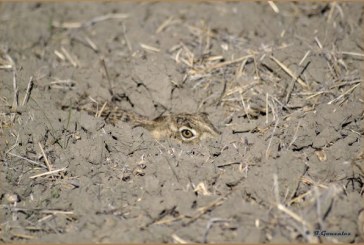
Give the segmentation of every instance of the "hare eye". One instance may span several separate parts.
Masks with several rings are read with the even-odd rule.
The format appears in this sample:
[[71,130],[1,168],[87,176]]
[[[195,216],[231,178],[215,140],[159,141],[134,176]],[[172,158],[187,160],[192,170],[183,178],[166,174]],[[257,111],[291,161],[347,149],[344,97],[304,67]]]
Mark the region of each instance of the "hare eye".
[[182,140],[186,142],[194,140],[195,138],[199,136],[199,133],[195,130],[192,128],[185,126],[181,126],[183,127],[180,127],[178,131],[179,131],[180,136]]
[[193,137],[194,135],[192,131],[188,129],[183,129],[181,132],[181,134],[184,138],[189,139]]

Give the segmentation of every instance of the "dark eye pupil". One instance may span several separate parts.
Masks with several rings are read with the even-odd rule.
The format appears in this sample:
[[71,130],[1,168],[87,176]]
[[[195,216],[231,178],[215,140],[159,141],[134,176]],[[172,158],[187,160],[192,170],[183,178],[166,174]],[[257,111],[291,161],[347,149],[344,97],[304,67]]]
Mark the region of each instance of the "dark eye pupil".
[[182,135],[187,138],[191,138],[193,135],[193,133],[189,130],[186,129],[182,130]]

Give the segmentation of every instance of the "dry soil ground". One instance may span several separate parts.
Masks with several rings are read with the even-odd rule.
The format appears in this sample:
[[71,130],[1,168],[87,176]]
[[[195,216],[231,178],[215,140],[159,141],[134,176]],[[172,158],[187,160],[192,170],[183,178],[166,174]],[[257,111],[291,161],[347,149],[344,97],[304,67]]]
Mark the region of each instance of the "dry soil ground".
[[[362,88],[364,52],[363,27],[363,3],[279,3],[272,5],[266,2],[211,3],[0,3],[0,10],[0,179],[1,213],[0,238],[2,242],[299,242],[356,242],[363,241],[363,105]],[[152,118],[165,113],[190,112],[207,112],[211,120],[222,133],[219,138],[188,146],[172,140],[155,141],[144,128],[133,128],[126,122],[121,121],[114,126],[82,111],[70,109],[82,97],[93,103],[111,99],[121,106]],[[332,234],[317,236],[316,231],[326,231]]]

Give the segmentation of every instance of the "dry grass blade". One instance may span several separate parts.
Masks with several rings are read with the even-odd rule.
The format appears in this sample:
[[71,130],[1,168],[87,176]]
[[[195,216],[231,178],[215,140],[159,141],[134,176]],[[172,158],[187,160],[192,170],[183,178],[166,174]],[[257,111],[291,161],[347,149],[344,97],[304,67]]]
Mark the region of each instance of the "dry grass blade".
[[126,28],[124,23],[122,23],[123,29],[123,33],[124,39],[130,52],[132,52],[132,47],[128,38],[126,34]]
[[194,222],[195,221],[210,210],[221,205],[222,205],[226,198],[230,193],[229,193],[222,197],[221,197],[213,201],[209,204],[206,206],[202,207],[197,210],[197,214],[192,217],[185,225],[188,225]]
[[16,137],[16,139],[15,143],[4,153],[7,154],[13,150],[14,148],[18,146],[19,138],[19,132]]
[[351,56],[364,57],[364,54],[363,53],[349,52],[341,52],[341,54]]
[[65,167],[63,168],[54,170],[39,174],[32,176],[28,177],[31,179],[32,179],[48,175],[50,175],[60,172],[65,171],[68,169]]
[[331,105],[329,104],[335,103],[345,96],[346,95],[350,93],[357,87],[361,84],[360,83],[356,85],[355,85],[351,88],[346,91],[342,94],[336,98],[332,100],[327,103],[327,104]]
[[43,147],[40,142],[38,144],[44,159],[47,167],[49,171],[52,171],[52,168],[44,151]]
[[311,99],[318,96],[322,94],[329,93],[329,91],[320,91],[318,92],[313,94],[305,98],[307,100]]
[[15,64],[12,58],[7,54],[5,54],[4,57],[6,59],[2,59],[0,56],[0,69],[9,70],[14,69],[15,65]]
[[90,26],[98,22],[100,22],[112,19],[125,19],[129,17],[129,15],[128,14],[120,13],[111,13],[113,14],[109,14],[101,16],[96,17],[85,23],[86,26]]
[[316,43],[321,50],[323,49],[323,47],[321,43],[317,37],[314,38],[314,39]]
[[61,23],[57,21],[53,21],[52,23],[52,27],[58,28],[71,29],[76,29],[82,27],[82,23],[80,22],[63,22]]
[[31,91],[33,87],[33,76],[31,76],[29,80],[28,85],[26,91],[26,93],[23,99],[22,106],[24,106],[29,100]]
[[174,22],[173,21],[174,17],[172,16],[171,16],[161,24],[157,29],[155,33],[157,34],[161,32],[165,29],[170,25]]
[[361,79],[359,79],[357,80],[345,82],[342,82],[334,85],[329,88],[329,89],[333,89],[333,88],[345,86],[355,84],[360,83],[364,80]]
[[300,125],[301,121],[300,120],[297,124],[296,128],[294,132],[294,134],[291,141],[288,146],[287,149],[289,149],[294,143],[297,139],[297,135]]
[[211,218],[207,224],[206,229],[203,236],[203,243],[208,243],[208,239],[207,239],[209,231],[210,231],[214,223],[228,223],[232,221],[229,219],[213,218],[212,219]]
[[12,235],[19,238],[24,239],[33,239],[37,238],[36,236],[32,236],[30,235],[17,233],[11,232]]
[[73,81],[69,79],[61,80],[57,78],[55,78],[55,81],[50,82],[50,84],[52,88],[63,89],[69,88],[70,90],[74,85],[75,87],[75,81]]
[[99,117],[97,118],[101,117],[102,113],[106,107],[107,103],[108,102],[104,102],[104,103],[100,110],[96,112],[96,113],[95,117]]
[[272,1],[268,1],[268,3],[273,10],[274,12],[278,14],[279,13],[279,9],[276,4]]
[[9,70],[13,69],[12,65],[8,64],[4,64],[6,65],[0,65],[0,69]]
[[301,60],[298,65],[301,66],[311,52],[310,50],[306,52],[304,56]]
[[99,49],[98,48],[96,44],[87,36],[85,36],[84,39],[86,42],[91,48],[93,50],[96,52],[98,52]]
[[213,193],[209,192],[205,184],[206,183],[201,182],[194,188],[194,192],[195,192],[204,196],[208,196],[212,194]]
[[58,28],[71,29],[76,29],[84,27],[88,27],[93,25],[96,23],[112,19],[125,19],[129,17],[129,15],[121,13],[112,13],[114,14],[110,14],[99,16],[98,16],[88,21],[84,22],[63,22],[61,23],[57,21],[53,21],[52,23],[52,27]]
[[108,82],[109,88],[109,90],[108,90],[111,96],[115,95],[114,94],[113,89],[113,84],[111,79],[110,78],[109,73],[107,68],[106,63],[104,58],[101,58],[100,62],[105,73],[106,78]]
[[292,79],[298,80],[297,81],[302,87],[307,88],[308,88],[308,86],[300,77],[295,75],[294,72],[293,72],[286,66],[274,57],[272,56],[269,57],[282,68],[286,73],[292,77]]
[[328,187],[327,185],[319,183],[317,183],[309,177],[307,176],[302,176],[301,179],[302,182],[309,185],[313,185],[317,186],[321,188],[327,189]]
[[51,214],[55,215],[57,214],[72,215],[75,213],[72,211],[55,210],[41,210],[40,213]]
[[278,210],[279,210],[285,213],[289,216],[303,225],[309,228],[309,230],[311,230],[314,228],[309,223],[300,216],[287,208],[283,205],[282,204],[278,204],[277,206]]
[[[292,79],[292,80],[288,88],[288,90],[285,100],[285,102],[287,105],[291,97],[291,95],[294,89],[295,85],[295,83],[297,79]],[[302,70],[297,77],[300,77],[304,72],[307,68],[309,66],[310,62],[306,62],[308,63],[302,68]]]
[[188,243],[192,243],[181,238],[175,234],[172,234],[172,238],[174,239],[175,243],[185,244]]
[[173,222],[175,222],[184,218],[186,218],[186,216],[182,215],[181,215],[177,217],[167,218],[162,219],[154,223],[155,224],[169,224]]
[[218,64],[207,67],[207,70],[211,70],[223,67],[229,65],[244,61],[250,58],[252,58],[255,56],[251,55],[245,55],[247,56],[243,56],[239,58],[233,60],[220,63],[218,63]]
[[55,50],[54,53],[60,60],[65,61],[66,59],[64,55],[59,51],[57,50]]
[[78,67],[79,66],[78,63],[75,58],[73,58],[71,54],[63,47],[61,47],[61,51],[62,51],[66,58],[74,67]]
[[42,164],[32,160],[18,155],[10,152],[8,154],[19,158],[27,161],[35,165],[43,168],[48,168]]
[[152,52],[160,52],[160,49],[159,49],[155,47],[150,46],[142,43],[140,43],[140,45],[144,50]]
[[305,198],[310,195],[312,194],[312,190],[310,190],[300,195],[289,201],[288,205],[291,206],[292,204],[302,202],[304,199]]
[[273,138],[275,134],[276,129],[279,122],[279,118],[277,118],[274,126],[273,131],[268,144],[265,154],[266,159],[268,159],[269,158],[270,148]]
[[18,97],[19,93],[17,83],[16,74],[16,70],[14,67],[13,72],[13,93],[14,91],[13,104],[12,109],[15,110],[18,108]]

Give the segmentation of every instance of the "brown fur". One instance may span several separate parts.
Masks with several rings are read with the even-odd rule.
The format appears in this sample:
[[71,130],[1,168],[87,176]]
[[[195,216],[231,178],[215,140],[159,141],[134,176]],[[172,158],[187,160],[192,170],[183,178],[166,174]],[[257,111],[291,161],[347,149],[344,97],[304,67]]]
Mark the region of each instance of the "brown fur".
[[[194,114],[184,113],[164,115],[152,120],[132,112],[124,110],[108,102],[103,104],[98,108],[94,106],[90,109],[84,106],[80,109],[88,111],[90,114],[104,118],[106,122],[115,125],[118,120],[124,119],[131,122],[135,126],[141,126],[148,130],[155,139],[173,138],[185,143],[197,143],[204,139],[218,136],[220,133],[209,120],[206,113],[196,113]],[[183,129],[187,134],[194,135],[190,138],[183,137]]]

